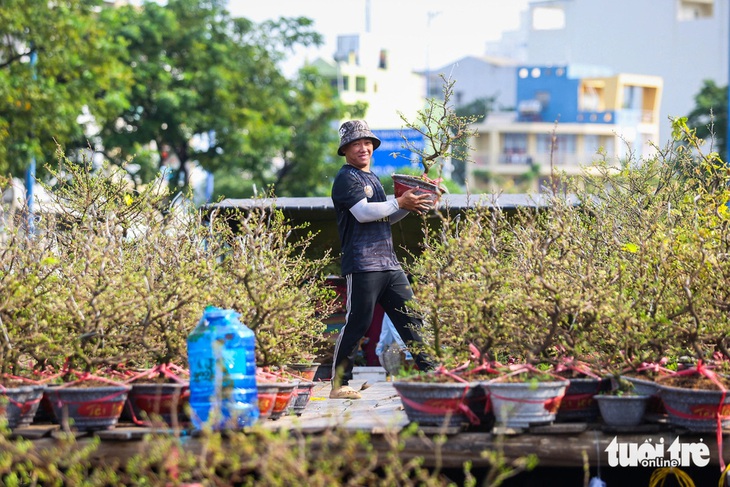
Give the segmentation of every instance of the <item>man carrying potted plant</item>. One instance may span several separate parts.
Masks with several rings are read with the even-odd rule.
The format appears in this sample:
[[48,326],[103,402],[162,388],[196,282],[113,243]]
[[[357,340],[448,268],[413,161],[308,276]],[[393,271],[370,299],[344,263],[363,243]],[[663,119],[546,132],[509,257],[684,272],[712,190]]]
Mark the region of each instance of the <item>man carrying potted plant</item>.
[[[338,155],[345,157],[346,162],[335,177],[332,192],[342,250],[341,272],[346,279],[346,319],[335,344],[330,399],[359,399],[361,395],[347,384],[352,378],[352,371],[359,342],[366,334],[372,320],[375,306],[378,302],[390,317],[398,333],[406,344],[422,341],[417,330],[423,323],[409,311],[405,303],[414,298],[410,284],[395,254],[390,225],[402,219],[411,211],[420,212],[428,210],[432,204],[427,194],[417,194],[414,188],[397,198],[388,200],[378,177],[370,171],[372,153],[381,143],[362,119],[344,122],[339,130],[340,140]],[[414,359],[420,370],[428,370],[434,366],[427,355],[416,353]]]

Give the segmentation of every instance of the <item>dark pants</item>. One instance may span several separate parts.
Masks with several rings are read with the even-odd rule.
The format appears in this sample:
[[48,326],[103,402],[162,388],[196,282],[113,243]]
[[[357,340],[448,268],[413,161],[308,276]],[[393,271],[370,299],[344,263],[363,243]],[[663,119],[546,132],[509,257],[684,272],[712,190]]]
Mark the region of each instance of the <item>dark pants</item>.
[[[352,377],[352,372],[360,341],[367,333],[371,324],[376,304],[380,304],[393,323],[397,331],[407,346],[411,342],[420,342],[421,338],[417,330],[422,327],[422,321],[408,312],[406,303],[414,298],[413,292],[404,271],[399,270],[372,272],[354,273],[346,276],[347,287],[346,304],[346,321],[340,332],[335,347],[332,376],[333,388],[348,384]],[[413,359],[420,370],[430,370],[435,366],[427,355],[416,352]]]

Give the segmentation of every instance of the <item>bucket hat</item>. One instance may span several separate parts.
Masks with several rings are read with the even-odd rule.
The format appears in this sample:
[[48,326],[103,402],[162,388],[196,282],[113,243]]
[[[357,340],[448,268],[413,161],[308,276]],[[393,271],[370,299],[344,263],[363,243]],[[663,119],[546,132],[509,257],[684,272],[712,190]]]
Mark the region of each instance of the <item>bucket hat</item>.
[[343,123],[339,129],[340,143],[338,150],[338,156],[345,156],[343,149],[346,145],[356,140],[367,138],[371,139],[373,143],[373,150],[377,149],[381,143],[380,139],[370,130],[368,124],[363,120],[351,120]]

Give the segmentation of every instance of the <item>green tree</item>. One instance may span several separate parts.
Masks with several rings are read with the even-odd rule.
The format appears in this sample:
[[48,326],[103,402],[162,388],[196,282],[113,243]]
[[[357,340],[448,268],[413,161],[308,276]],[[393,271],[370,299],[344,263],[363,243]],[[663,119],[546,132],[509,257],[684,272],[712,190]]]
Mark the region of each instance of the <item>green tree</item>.
[[361,104],[346,106],[338,98],[326,79],[320,76],[314,68],[303,68],[294,83],[296,90],[291,93],[289,120],[292,130],[291,136],[282,151],[283,163],[277,172],[274,184],[277,195],[284,196],[329,196],[333,177],[343,162],[342,158],[336,155],[339,141],[335,124],[346,112],[356,118],[365,116],[366,107]]
[[84,0],[4,0],[0,8],[0,174],[22,175],[32,156],[36,158],[40,168],[44,161],[53,161],[57,142],[62,145],[85,145],[85,123],[77,121],[85,113],[92,113],[100,122],[126,104],[126,92],[131,78],[129,69],[119,61],[123,45],[112,37],[97,20],[97,9],[102,1]]
[[695,107],[689,114],[687,118],[687,124],[691,129],[695,129],[697,137],[713,141],[713,150],[719,153],[722,158],[727,156],[727,148],[728,98],[728,86],[719,86],[712,80],[704,80],[702,87],[695,97]]
[[[305,18],[284,18],[259,24],[243,18],[231,18],[223,0],[169,0],[165,6],[146,1],[142,9],[126,7],[107,12],[104,19],[109,28],[128,43],[128,62],[134,66],[135,83],[128,106],[115,121],[110,121],[103,126],[102,135],[107,156],[117,164],[136,156],[135,162],[142,166],[141,178],[148,181],[165,162],[165,156],[174,155],[181,163],[174,181],[187,182],[186,163],[194,161],[215,174],[218,186],[239,193],[225,196],[252,195],[254,185],[261,190],[276,182],[291,187],[287,182],[298,175],[289,162],[309,157],[322,161],[327,144],[298,146],[294,140],[308,133],[312,140],[319,137],[338,113],[327,86],[307,81],[307,75],[294,82],[283,76],[279,63],[295,45],[321,44],[321,36],[311,29],[312,21]],[[278,173],[271,160],[281,156],[287,161]],[[144,153],[141,149],[151,142],[159,153]],[[299,155],[298,150],[309,151],[306,155]]]

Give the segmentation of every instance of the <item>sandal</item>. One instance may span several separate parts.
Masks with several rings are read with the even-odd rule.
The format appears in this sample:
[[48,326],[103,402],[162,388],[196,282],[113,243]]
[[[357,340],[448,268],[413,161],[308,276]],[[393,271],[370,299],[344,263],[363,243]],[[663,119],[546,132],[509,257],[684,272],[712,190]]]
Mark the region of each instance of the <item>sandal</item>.
[[349,386],[344,385],[337,388],[333,388],[330,393],[329,398],[332,399],[359,399],[362,397],[360,393]]

